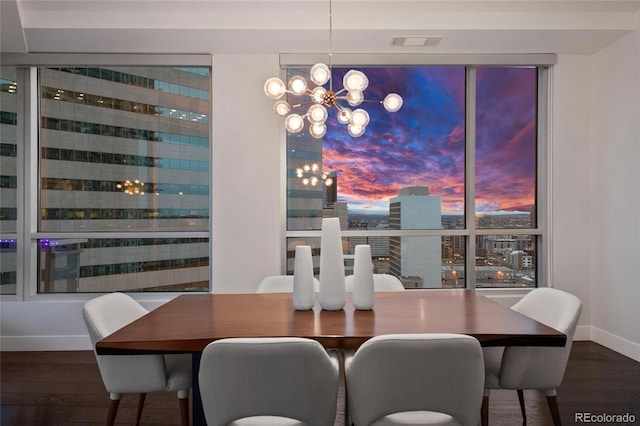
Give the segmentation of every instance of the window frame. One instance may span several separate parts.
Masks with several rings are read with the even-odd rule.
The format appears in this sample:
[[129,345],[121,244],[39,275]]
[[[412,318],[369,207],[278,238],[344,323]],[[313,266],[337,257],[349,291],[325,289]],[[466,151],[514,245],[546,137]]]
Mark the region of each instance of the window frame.
[[[213,290],[212,258],[213,230],[211,212],[208,219],[208,231],[181,231],[97,232],[42,232],[38,230],[39,205],[38,200],[41,187],[39,179],[39,96],[38,67],[99,67],[103,66],[180,67],[208,67],[212,73],[212,56],[203,54],[168,55],[159,54],[24,54],[2,53],[0,59],[4,67],[17,67],[18,93],[17,147],[18,177],[16,235],[18,246],[16,257],[16,294],[0,295],[1,301],[86,301],[101,293],[39,293],[38,239],[96,238],[152,239],[157,238],[209,238],[209,293]],[[182,292],[159,292],[135,292],[137,300],[169,300]],[[208,181],[212,182],[212,132],[210,128]],[[212,114],[213,106],[211,92],[212,86],[210,77],[209,82],[209,118]],[[212,184],[209,188],[209,212],[213,211]],[[194,294],[207,292],[188,292]]]
[[[523,66],[536,67],[537,89],[536,115],[537,119],[536,172],[536,218],[535,227],[525,229],[475,228],[475,161],[465,161],[465,229],[403,230],[341,230],[342,237],[390,237],[465,236],[465,289],[489,293],[493,295],[520,293],[530,291],[532,287],[476,287],[475,242],[477,236],[501,234],[520,235],[530,235],[535,238],[536,250],[536,287],[551,286],[551,267],[550,206],[551,196],[550,175],[550,133],[549,129],[551,77],[552,67],[557,61],[557,54],[451,54],[431,55],[401,54],[333,54],[331,64],[335,67],[443,66],[465,66],[465,159],[475,158],[476,128],[475,124],[476,69],[480,67],[501,66]],[[320,238],[321,230],[289,230],[287,226],[287,173],[283,173],[281,203],[283,210],[281,228],[283,232],[283,246],[286,251],[288,238]],[[326,55],[308,54],[280,54],[280,78],[286,78],[287,68],[309,68],[317,62],[326,62]],[[287,170],[287,132],[283,130],[281,148],[284,167]],[[287,271],[287,255],[285,251],[282,256],[281,271]]]

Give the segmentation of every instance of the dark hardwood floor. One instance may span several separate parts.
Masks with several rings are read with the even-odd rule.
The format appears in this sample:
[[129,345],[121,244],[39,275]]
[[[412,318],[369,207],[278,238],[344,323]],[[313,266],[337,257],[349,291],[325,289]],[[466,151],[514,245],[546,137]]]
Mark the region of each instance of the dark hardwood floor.
[[[109,403],[108,395],[103,387],[93,353],[86,351],[65,351],[61,352],[0,352],[1,376],[0,385],[1,403],[0,422],[1,426],[46,425],[95,425],[104,424]],[[636,423],[626,423],[640,425],[640,363],[630,359],[592,342],[575,342],[563,383],[558,392],[559,405],[564,425],[581,424],[575,421],[575,413],[610,414],[633,414]],[[144,425],[176,425],[180,423],[178,403],[175,393],[152,393],[147,396],[142,421]],[[522,424],[516,393],[508,391],[493,391],[490,400],[490,425],[511,426]],[[525,391],[528,425],[552,425],[544,395],[533,391]],[[137,395],[124,395],[116,421],[117,425],[127,425],[135,423]],[[343,425],[344,395],[341,388],[336,424]]]

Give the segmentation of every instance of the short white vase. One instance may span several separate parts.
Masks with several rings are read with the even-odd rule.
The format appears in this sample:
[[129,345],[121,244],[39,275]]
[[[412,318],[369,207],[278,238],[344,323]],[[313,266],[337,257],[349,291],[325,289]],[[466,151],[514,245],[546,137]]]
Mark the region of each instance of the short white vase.
[[321,237],[320,264],[320,279],[319,298],[321,308],[325,310],[340,310],[344,308],[346,295],[345,284],[345,274],[342,247],[342,243],[339,218],[325,218],[322,220]]
[[313,267],[311,247],[307,245],[298,245],[295,250],[293,284],[293,305],[296,310],[309,310],[313,308],[314,304],[314,284]]
[[371,249],[369,245],[356,245],[355,250],[353,280],[352,299],[355,308],[359,310],[371,310],[374,305],[375,297],[373,271],[373,266],[371,258]]

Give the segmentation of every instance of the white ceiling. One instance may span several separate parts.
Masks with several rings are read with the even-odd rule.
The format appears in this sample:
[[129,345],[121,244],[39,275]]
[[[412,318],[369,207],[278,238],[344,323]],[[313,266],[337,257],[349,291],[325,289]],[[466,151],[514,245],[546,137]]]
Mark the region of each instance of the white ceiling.
[[[332,34],[330,43],[329,0],[13,0],[0,0],[0,40],[2,53],[241,53],[248,54],[271,53],[359,53],[532,53],[589,54],[594,53],[631,31],[639,29],[640,1],[588,0],[407,0],[332,0]],[[393,36],[441,36],[442,40],[437,47],[412,47],[390,46]]]

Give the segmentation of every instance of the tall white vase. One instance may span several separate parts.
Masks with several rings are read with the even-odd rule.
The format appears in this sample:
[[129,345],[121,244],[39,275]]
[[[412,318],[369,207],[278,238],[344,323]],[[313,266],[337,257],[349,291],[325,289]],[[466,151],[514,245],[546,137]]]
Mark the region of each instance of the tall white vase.
[[327,310],[340,310],[344,308],[346,295],[345,284],[345,274],[342,247],[342,243],[339,218],[325,218],[322,220],[321,239],[320,264],[320,281],[319,298],[322,309]]
[[374,288],[373,267],[371,257],[371,249],[369,245],[356,245],[355,250],[352,296],[354,307],[359,310],[371,310],[374,305],[375,295]]
[[295,250],[294,266],[293,285],[293,305],[296,310],[308,310],[313,308],[314,304],[314,284],[313,267],[311,247],[307,245],[298,245]]

